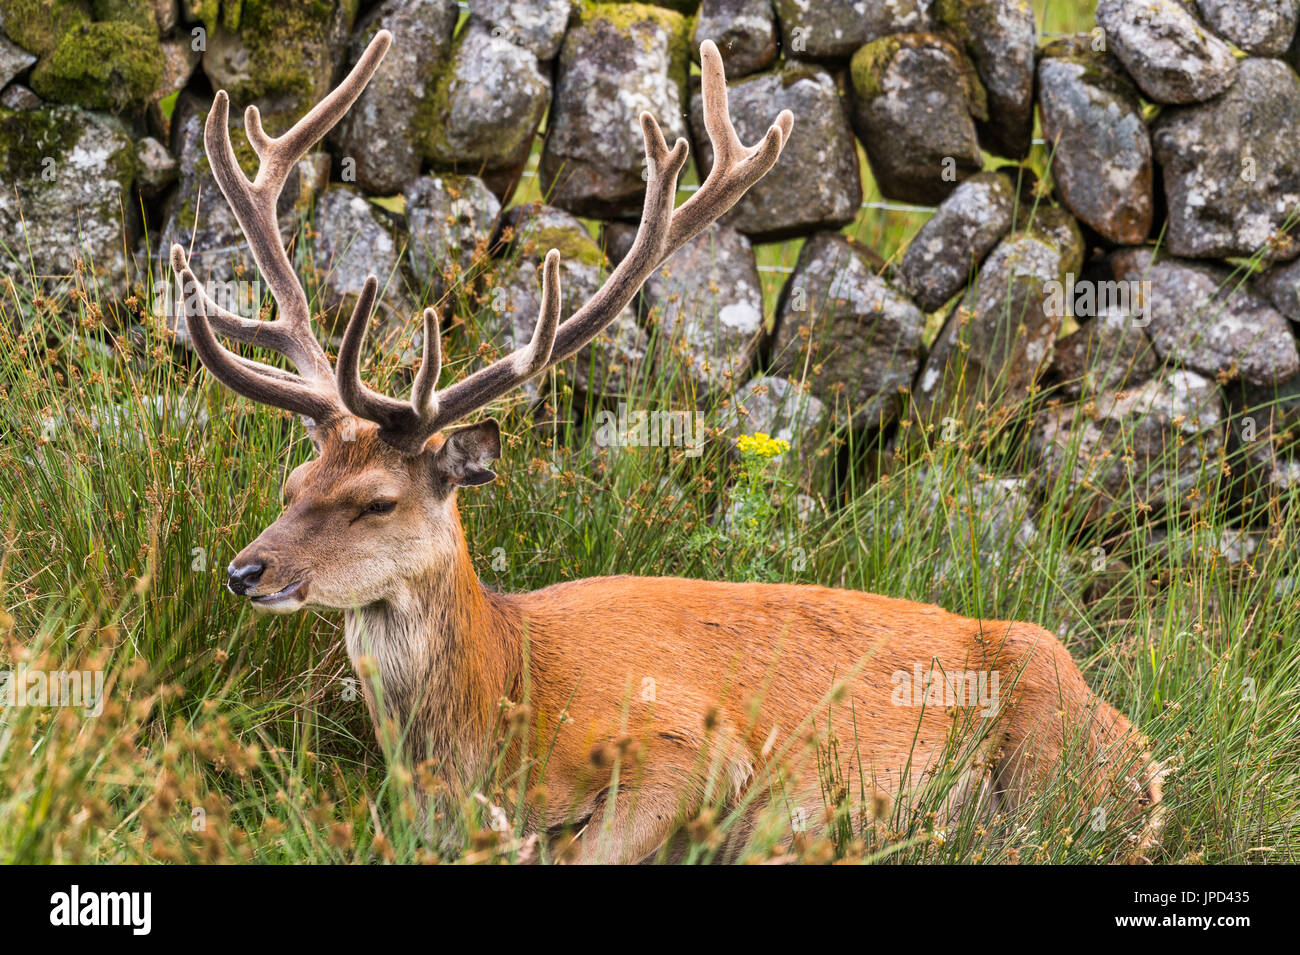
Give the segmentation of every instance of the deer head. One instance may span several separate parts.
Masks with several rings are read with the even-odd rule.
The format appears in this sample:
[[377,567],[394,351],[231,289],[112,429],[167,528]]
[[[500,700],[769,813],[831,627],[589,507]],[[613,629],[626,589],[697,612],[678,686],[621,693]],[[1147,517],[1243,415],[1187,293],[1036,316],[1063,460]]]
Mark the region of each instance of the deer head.
[[[656,267],[728,209],[775,163],[792,127],[793,116],[784,110],[759,144],[743,147],[730,121],[722,60],[712,41],[702,45],[702,88],[706,126],[716,158],[709,177],[691,198],[674,210],[677,179],[687,159],[687,143],[680,138],[670,150],[655,119],[647,112],[640,117],[649,171],[643,214],[633,246],[603,287],[567,321],[560,322],[559,253],[551,249],[542,266],[540,316],[529,344],[440,390],[440,321],[435,308],[423,310],[424,350],[409,401],[377,393],[360,380],[361,353],[379,285],[370,275],[349,319],[334,370],[311,330],[308,301],[278,234],[275,203],[294,164],[346,113],[374,73],[392,41],[389,31],[379,31],[344,81],[281,137],[266,135],[256,106],[247,107],[244,129],[260,164],[251,183],[237,164],[228,129],[228,96],[218,91],[206,121],[205,146],[214,177],[233,210],[277,306],[272,321],[246,319],[220,307],[196,280],[183,247],[172,246],[171,262],[181,290],[189,334],[202,363],[213,376],[244,397],[302,415],[319,455],[295,469],[284,486],[284,513],[234,559],[228,570],[230,588],[263,610],[289,612],[308,605],[345,610],[400,597],[413,581],[441,573],[462,547],[455,489],[489,482],[501,447],[498,424],[490,419],[457,430],[448,428],[588,344],[629,302]],[[265,346],[287,357],[297,373],[243,358],[220,344],[218,334],[242,343]]]

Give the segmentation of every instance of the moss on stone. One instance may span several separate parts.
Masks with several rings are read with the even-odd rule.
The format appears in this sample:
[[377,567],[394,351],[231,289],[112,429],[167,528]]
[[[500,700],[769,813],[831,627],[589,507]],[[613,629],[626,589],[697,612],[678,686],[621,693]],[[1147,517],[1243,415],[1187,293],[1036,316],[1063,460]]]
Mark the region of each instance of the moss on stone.
[[580,262],[599,267],[605,264],[605,258],[595,241],[575,229],[555,226],[525,233],[525,245],[530,246],[540,257],[553,248],[560,252],[563,259]]
[[[0,106],[0,169],[15,181],[25,182],[37,187],[42,183],[48,160],[58,162],[73,149],[87,128],[87,115],[69,107],[59,106],[45,109],[27,110],[11,110]],[[125,188],[129,187],[136,174],[136,159],[126,134],[122,133],[121,142],[124,146],[109,158],[110,174]],[[115,121],[99,118],[99,122],[110,122],[116,127]]]
[[96,21],[129,23],[147,33],[157,33],[157,23],[150,0],[93,0],[92,7],[93,16]]
[[89,7],[82,0],[0,0],[0,18],[4,23],[4,31],[16,44],[37,55],[49,54],[58,45],[60,38],[90,21]]
[[[290,4],[279,0],[226,0],[220,4],[220,28],[236,34],[248,53],[249,81],[229,90],[235,100],[247,101],[273,96],[294,97],[307,106],[328,91],[317,87],[322,78],[328,82],[331,70],[321,68],[331,56],[332,31],[339,5],[327,0],[299,0]],[[360,0],[343,0],[344,31],[349,34]],[[207,15],[212,17],[212,10],[204,9]]]
[[850,60],[850,78],[855,95],[861,101],[869,101],[881,94],[881,80],[901,45],[897,36],[886,36],[861,46]]
[[156,34],[149,34],[130,24],[121,22],[89,23],[65,35],[53,51],[39,62],[31,76],[31,87],[40,95],[48,99],[118,112],[145,104],[163,80],[163,54]]

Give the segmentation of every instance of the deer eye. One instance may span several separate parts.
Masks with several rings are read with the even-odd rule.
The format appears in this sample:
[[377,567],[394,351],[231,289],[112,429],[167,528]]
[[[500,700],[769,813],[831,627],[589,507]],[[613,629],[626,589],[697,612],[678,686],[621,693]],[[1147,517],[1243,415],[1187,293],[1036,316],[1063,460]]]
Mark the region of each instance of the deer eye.
[[396,501],[388,500],[376,500],[367,505],[362,512],[365,514],[386,514],[392,512],[396,506]]

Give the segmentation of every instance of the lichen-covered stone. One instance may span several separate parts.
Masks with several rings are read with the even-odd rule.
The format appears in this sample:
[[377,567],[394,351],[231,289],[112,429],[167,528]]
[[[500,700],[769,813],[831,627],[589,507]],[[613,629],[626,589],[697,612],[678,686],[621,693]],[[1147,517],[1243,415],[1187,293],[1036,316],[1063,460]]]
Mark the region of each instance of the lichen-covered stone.
[[418,290],[425,293],[425,301],[441,299],[447,290],[463,283],[476,262],[485,260],[493,228],[500,213],[500,203],[482,180],[475,177],[444,174],[423,176],[409,183],[403,192],[408,233],[408,262]]
[[1067,253],[1049,233],[1036,231],[1012,233],[998,244],[983,263],[976,280],[949,315],[934,344],[913,389],[914,408],[921,423],[928,427],[948,416],[966,414],[982,403],[987,408],[998,402],[1010,403],[1025,398],[1052,360],[1054,346],[1065,309],[1052,307],[1052,295],[1064,282],[1068,270]]
[[887,197],[909,202],[936,204],[952,192],[959,181],[981,170],[982,162],[974,120],[988,118],[984,90],[965,54],[948,40],[934,34],[907,34],[887,37],[861,47],[853,57],[850,69],[853,95],[853,127],[864,146],[880,191]]
[[762,289],[753,249],[747,239],[734,229],[715,223],[679,250],[645,282],[641,296],[642,307],[655,331],[660,372],[681,372],[692,391],[701,397],[727,389],[743,378],[754,358],[764,330]]
[[1176,0],[1099,0],[1095,21],[1105,32],[1107,50],[1117,57],[1148,98],[1161,103],[1180,104],[1204,101],[1224,91],[1234,82],[1237,65],[1230,48],[1202,26],[1184,4]]
[[45,99],[119,112],[145,105],[163,81],[162,52],[156,33],[147,33],[134,25],[115,21],[87,24],[62,37],[51,53],[41,59],[30,75],[32,88]]
[[1260,56],[1276,57],[1284,54],[1296,33],[1297,20],[1300,15],[1300,0],[1196,0],[1202,18],[1212,31],[1249,53]]
[[1015,187],[1002,173],[982,172],[964,181],[941,204],[908,245],[897,270],[897,283],[927,311],[936,310],[964,288],[986,254],[1012,227],[1016,196]]
[[796,378],[807,372],[814,394],[845,417],[851,415],[854,427],[883,427],[896,417],[919,362],[925,315],[910,299],[879,276],[866,256],[839,234],[819,233],[805,243],[783,294],[773,339],[771,367],[775,373]]
[[0,32],[0,89],[5,86],[36,62],[37,57],[11,42]]
[[639,121],[640,112],[647,111],[657,118],[668,144],[687,133],[684,115],[687,62],[688,22],[679,14],[642,4],[583,4],[578,22],[567,31],[558,61],[555,99],[539,169],[544,192],[553,204],[579,214],[608,218],[638,218],[642,208],[645,184],[644,144]]
[[936,19],[961,39],[987,93],[987,119],[976,122],[982,145],[995,154],[1018,159],[1028,155],[1033,130],[1034,74],[1036,31],[1033,9],[1023,0],[939,0],[935,8]]
[[1051,153],[1053,179],[1067,208],[1106,239],[1117,244],[1142,243],[1150,230],[1154,211],[1152,148],[1137,92],[1114,59],[1106,54],[1094,53],[1085,45],[1064,43],[1050,45],[1040,62],[1038,92],[1043,133]]
[[[563,321],[589,300],[603,284],[608,274],[603,254],[580,221],[559,208],[530,206],[513,209],[503,224],[513,240],[504,245],[493,276],[484,285],[489,304],[485,332],[503,353],[521,347],[531,339],[540,309],[541,278],[540,264],[551,247],[561,252],[560,277]],[[588,397],[626,395],[649,350],[648,337],[637,321],[635,311],[629,303],[592,342],[559,367],[570,377],[578,393]],[[537,380],[524,387],[526,394],[537,395]]]
[[766,68],[775,61],[777,50],[777,26],[770,0],[703,0],[696,22],[692,48],[696,51],[705,40],[713,40],[720,51],[728,80],[734,80]]
[[80,0],[0,0],[0,29],[19,46],[31,53],[42,56],[53,51],[61,39],[91,22],[88,5]]
[[489,30],[534,54],[539,60],[550,61],[558,53],[573,6],[572,0],[472,0],[470,7],[471,15],[486,24]]
[[1288,379],[1300,371],[1300,358],[1291,329],[1283,316],[1244,285],[1244,278],[1221,266],[1155,257],[1149,248],[1126,249],[1111,258],[1116,280],[1150,283],[1142,298],[1150,301],[1150,335],[1160,357],[1192,369],[1210,377],[1240,377],[1249,385],[1269,385]]
[[179,0],[148,0],[149,5],[152,10],[155,24],[159,33],[165,36],[173,30],[179,22],[180,4]]
[[827,410],[821,401],[808,389],[786,378],[774,376],[765,376],[752,379],[739,388],[720,417],[720,424],[723,431],[735,437],[762,433],[776,439],[788,442],[797,456],[805,456],[828,421]]
[[146,197],[153,197],[158,195],[175,181],[178,175],[178,164],[162,143],[151,137],[147,137],[136,143],[137,186]]
[[353,32],[349,52],[349,63],[356,63],[377,31],[385,28],[393,34],[393,43],[368,86],[331,134],[331,141],[345,166],[345,181],[354,181],[361,190],[378,195],[394,194],[419,175],[422,155],[414,118],[426,97],[430,85],[450,55],[452,35],[459,13],[455,0],[388,0],[368,13]]
[[535,132],[545,114],[551,99],[551,81],[531,52],[495,35],[485,26],[472,20],[456,39],[450,61],[421,106],[418,121],[426,155],[438,169],[481,175],[497,195],[507,202],[531,150]]
[[1293,322],[1300,323],[1300,259],[1287,263],[1277,264],[1259,276],[1256,280],[1256,290],[1270,301],[1284,316]]
[[847,59],[862,45],[889,34],[924,31],[932,26],[928,0],[774,0],[774,7],[782,28],[783,48],[789,57],[831,61]]
[[[214,89],[226,89],[232,100],[232,115],[242,114],[244,106],[256,103],[264,113],[282,113],[295,120],[330,91],[342,65],[359,0],[300,0],[289,4],[280,0],[243,0],[238,4],[223,4],[220,17],[206,7],[200,12],[209,34],[202,66]],[[273,136],[283,130],[267,128]]]
[[1045,488],[1068,480],[1089,520],[1098,520],[1108,515],[1131,513],[1136,505],[1157,510],[1180,510],[1191,500],[1186,493],[1193,487],[1215,478],[1218,471],[1217,455],[1222,447],[1223,402],[1215,383],[1189,370],[1172,369],[1138,387],[1100,396],[1086,403],[1050,407],[1036,418],[1029,442],[1040,467],[1039,480]]
[[[722,221],[757,241],[770,241],[843,226],[855,218],[862,198],[857,155],[852,134],[831,75],[818,67],[796,65],[780,71],[749,76],[729,86],[729,111],[740,139],[748,145],[760,141],[781,110],[789,109],[797,116],[793,129],[776,165],[745,194]],[[712,168],[713,153],[703,122],[703,100],[697,88],[691,98],[691,121],[697,166],[703,175]]]
[[[342,184],[334,184],[316,202],[314,225],[316,238],[314,259],[318,300],[325,313],[324,328],[340,334],[369,275],[376,275],[383,289],[397,273],[399,249],[394,236],[395,231],[385,212],[356,189]],[[409,307],[399,292],[389,289],[381,296],[376,324],[386,321],[395,325],[404,324]]]
[[1264,261],[1290,260],[1300,253],[1300,230],[1293,213],[1300,204],[1300,160],[1296,145],[1300,140],[1300,78],[1282,61],[1249,57],[1239,63],[1234,86],[1213,101],[1164,111],[1153,126],[1155,156],[1162,167],[1168,208],[1167,249],[1174,255],[1195,258],[1249,256],[1259,251]]
[[18,278],[33,272],[56,285],[58,276],[71,275],[80,261],[110,295],[125,291],[125,248],[134,243],[136,224],[131,190],[136,172],[134,145],[123,127],[113,118],[66,106],[23,111],[0,109],[0,182],[0,244],[13,254],[0,255],[0,274]]
[[1086,317],[1078,329],[1056,342],[1052,367],[1053,376],[1060,382],[1062,391],[1071,398],[1105,393],[1144,382],[1156,372],[1160,362],[1142,326],[1142,318],[1136,319],[1130,310],[1109,304],[1096,317]]

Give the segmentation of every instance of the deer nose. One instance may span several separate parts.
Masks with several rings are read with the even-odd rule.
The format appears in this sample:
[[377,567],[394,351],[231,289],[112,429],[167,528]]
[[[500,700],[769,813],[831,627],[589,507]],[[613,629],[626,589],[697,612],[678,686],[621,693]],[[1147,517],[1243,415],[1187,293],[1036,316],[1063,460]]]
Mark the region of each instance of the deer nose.
[[227,568],[228,580],[228,588],[237,595],[244,595],[252,587],[258,583],[265,569],[265,565],[261,563],[251,563],[237,567],[233,564]]

